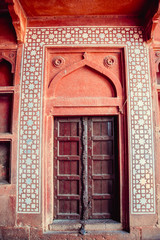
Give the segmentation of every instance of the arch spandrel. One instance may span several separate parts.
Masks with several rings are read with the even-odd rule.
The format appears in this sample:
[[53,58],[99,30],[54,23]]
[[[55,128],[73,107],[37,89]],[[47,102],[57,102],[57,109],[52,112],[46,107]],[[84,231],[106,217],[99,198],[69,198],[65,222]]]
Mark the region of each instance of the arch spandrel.
[[109,82],[112,87],[113,90],[114,88],[115,94],[114,98],[115,97],[122,97],[122,88],[121,84],[119,80],[112,72],[107,69],[97,65],[93,62],[86,60],[88,59],[82,59],[84,60],[74,63],[68,67],[62,70],[53,78],[51,80],[49,83],[48,88],[48,96],[51,97],[51,96],[55,97],[57,87],[61,80],[63,79],[70,74],[70,75],[75,71],[86,66],[100,74],[101,76],[103,75],[105,79],[106,77],[106,82]]

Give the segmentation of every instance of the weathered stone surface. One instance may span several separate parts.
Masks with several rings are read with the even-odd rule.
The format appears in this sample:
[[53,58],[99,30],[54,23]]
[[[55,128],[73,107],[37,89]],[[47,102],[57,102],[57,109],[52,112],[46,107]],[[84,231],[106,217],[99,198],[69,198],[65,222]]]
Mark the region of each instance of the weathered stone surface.
[[36,229],[31,229],[30,233],[30,239],[35,240],[140,240],[140,229],[132,229],[132,233],[128,233],[124,231],[120,231],[96,232],[89,232],[84,235],[69,232],[65,233],[59,233],[48,232],[43,234],[42,231],[40,231]]
[[[141,240],[141,234],[140,229],[136,228],[137,229],[132,229],[131,233],[128,233],[124,231],[120,231],[98,232],[89,232],[85,234],[87,235],[80,235],[82,234],[68,232],[64,234],[63,232],[56,233],[50,232],[43,233],[42,229],[28,228],[30,227],[22,228],[17,228],[1,227],[0,230],[0,240]],[[159,239],[157,238],[150,238],[153,239]]]
[[160,238],[160,228],[158,227],[154,227],[150,228],[152,227],[148,227],[146,228],[142,228],[142,240],[159,240]]
[[0,228],[0,240],[27,240],[31,239],[29,237],[29,231],[26,227],[26,229],[20,228],[10,228],[6,227],[4,228]]
[[15,208],[16,204],[16,198],[12,196],[8,196],[6,195],[2,196],[1,194],[0,199],[0,226],[14,226],[15,224],[15,216],[16,206]]
[[17,225],[20,226],[28,226],[34,228],[41,229],[42,223],[42,215],[40,214],[21,214],[17,213]]

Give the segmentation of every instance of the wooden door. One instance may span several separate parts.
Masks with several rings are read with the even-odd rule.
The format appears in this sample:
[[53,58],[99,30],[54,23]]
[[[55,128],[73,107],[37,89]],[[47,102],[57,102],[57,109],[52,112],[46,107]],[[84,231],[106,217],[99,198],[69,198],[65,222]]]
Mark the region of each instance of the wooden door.
[[[94,219],[115,218],[115,204],[117,204],[118,188],[118,173],[117,168],[118,164],[116,152],[117,147],[116,140],[115,121],[114,117],[74,117],[70,118],[55,118],[54,137],[54,202],[55,210],[54,219]],[[117,211],[119,209],[117,205]]]
[[66,219],[79,219],[81,215],[81,157],[81,153],[82,149],[81,144],[81,123],[80,118],[55,118],[54,137],[54,158],[55,160],[54,165],[55,169],[54,174],[55,174],[54,183],[54,190],[55,204],[54,202],[55,210],[55,218]]
[[109,218],[113,217],[114,208],[115,192],[115,147],[114,118],[112,117],[98,117],[96,118],[94,117],[89,119],[88,124],[88,133],[89,135],[88,140],[89,152],[88,150],[89,178],[89,202],[90,206],[89,211],[89,218],[95,219],[96,218]]

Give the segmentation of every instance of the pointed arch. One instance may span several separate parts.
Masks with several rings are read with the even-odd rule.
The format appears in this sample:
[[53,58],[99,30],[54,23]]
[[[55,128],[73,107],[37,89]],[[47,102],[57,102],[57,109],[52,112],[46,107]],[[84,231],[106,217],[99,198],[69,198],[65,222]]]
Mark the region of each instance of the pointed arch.
[[58,82],[64,77],[68,75],[74,71],[85,66],[87,66],[95,70],[109,79],[110,83],[112,84],[115,89],[116,95],[116,97],[121,97],[122,95],[122,86],[118,78],[110,71],[106,68],[104,68],[92,62],[87,60],[88,59],[84,59],[80,61],[72,64],[72,65],[66,68],[61,71],[53,78],[51,80],[49,83],[48,87],[50,90],[51,88],[54,95]]
[[4,55],[0,56],[0,62],[4,60],[5,61],[9,63],[10,63],[11,67],[11,72],[14,73],[15,71],[15,63],[8,57]]

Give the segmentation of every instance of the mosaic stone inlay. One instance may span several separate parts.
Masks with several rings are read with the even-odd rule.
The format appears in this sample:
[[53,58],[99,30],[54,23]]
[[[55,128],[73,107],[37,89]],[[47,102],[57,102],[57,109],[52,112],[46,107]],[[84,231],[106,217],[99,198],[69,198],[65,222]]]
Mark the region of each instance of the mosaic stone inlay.
[[138,27],[57,27],[53,28],[28,28],[27,33],[24,51],[21,93],[20,118],[20,133],[19,152],[18,175],[18,212],[35,213],[40,212],[41,163],[40,155],[41,149],[41,122],[42,106],[41,101],[43,81],[42,71],[43,65],[43,47],[47,45],[60,46],[82,45],[95,46],[102,46],[125,45],[128,50],[128,64],[129,78],[128,83],[129,92],[128,101],[130,105],[130,141],[131,157],[130,161],[131,171],[131,194],[132,203],[131,207],[132,213],[140,214],[145,213],[154,213],[155,209],[154,198],[154,164],[152,146],[153,142],[152,138],[151,99],[148,60],[147,50],[143,43],[142,30]]

